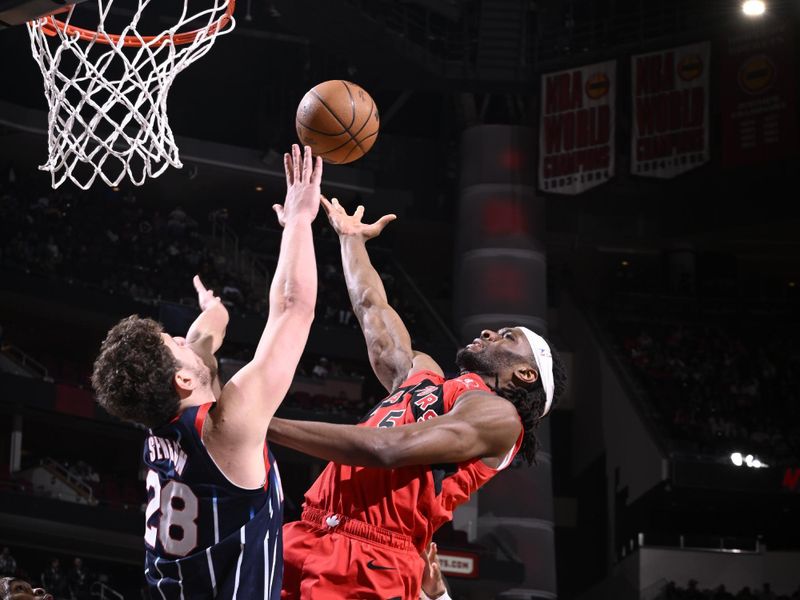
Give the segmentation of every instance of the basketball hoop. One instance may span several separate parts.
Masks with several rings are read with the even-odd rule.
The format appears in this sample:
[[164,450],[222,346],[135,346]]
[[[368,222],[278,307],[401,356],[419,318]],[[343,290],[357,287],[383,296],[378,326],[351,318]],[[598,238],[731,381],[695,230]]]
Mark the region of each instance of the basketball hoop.
[[213,0],[213,6],[191,15],[187,11],[190,0],[184,0],[182,13],[173,26],[155,35],[143,35],[137,29],[143,13],[152,0],[140,0],[128,23],[120,33],[107,33],[104,26],[114,0],[97,0],[99,18],[96,30],[86,29],[73,24],[74,5],[61,15],[51,15],[27,22],[33,55],[43,75],[45,94],[49,105],[48,122],[48,161],[39,169],[50,172],[53,189],[69,179],[82,189],[88,189],[98,176],[109,186],[117,186],[126,176],[134,185],[142,185],[146,179],[160,176],[169,166],[182,167],[176,143],[168,122],[167,96],[177,74],[208,52],[218,36],[228,33],[236,26],[233,14],[236,0]]

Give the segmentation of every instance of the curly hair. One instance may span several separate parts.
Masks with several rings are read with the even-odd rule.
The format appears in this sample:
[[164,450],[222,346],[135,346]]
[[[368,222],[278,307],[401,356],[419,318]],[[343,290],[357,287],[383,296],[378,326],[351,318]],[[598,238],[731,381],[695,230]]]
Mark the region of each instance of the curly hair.
[[[23,579],[11,576],[0,577],[0,600],[9,600],[18,595],[14,589],[15,582],[20,582],[26,586],[30,586],[32,591],[36,591],[39,588],[36,588]],[[43,590],[39,590],[39,592],[33,596],[37,598],[44,597]]]
[[[543,413],[546,402],[546,395],[540,377],[528,388],[511,383],[500,389],[496,390],[497,394],[511,402],[515,407],[522,420],[524,433],[520,452],[530,465],[536,463],[536,454],[540,445],[536,435],[536,430],[543,417]],[[564,392],[567,380],[564,364],[559,355],[548,341],[550,346],[553,360],[554,395],[550,411],[558,403]]]
[[174,356],[163,342],[161,325],[152,319],[132,315],[122,320],[111,329],[102,343],[99,354],[94,364],[92,383],[98,403],[110,414],[124,420],[155,428],[169,421],[179,411],[179,396],[172,382],[179,366]]

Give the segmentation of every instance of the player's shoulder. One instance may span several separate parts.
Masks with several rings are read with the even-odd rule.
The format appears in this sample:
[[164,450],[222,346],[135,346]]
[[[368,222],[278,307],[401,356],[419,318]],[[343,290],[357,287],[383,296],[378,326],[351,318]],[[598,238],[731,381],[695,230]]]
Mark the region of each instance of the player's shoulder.
[[473,394],[493,394],[480,376],[474,373],[462,373],[443,382],[442,386],[445,412],[449,412],[458,403],[466,396]]
[[459,418],[491,422],[495,428],[503,424],[516,432],[521,423],[519,414],[514,404],[488,388],[482,389],[476,389],[466,390],[453,399],[451,413]]
[[210,405],[203,405],[191,406],[183,408],[167,422],[151,430],[155,432],[180,428],[184,426],[193,426],[198,417],[203,418],[210,407]]
[[188,407],[182,410],[168,422],[149,431],[149,435],[161,438],[170,438],[180,440],[182,445],[202,445],[202,433],[204,422],[211,408],[213,403]]
[[494,393],[486,384],[482,377],[474,373],[466,372],[449,379],[445,383],[446,385],[459,388],[464,392],[469,391],[479,391],[491,393]]
[[395,386],[396,391],[397,390],[405,389],[420,385],[422,383],[426,383],[429,385],[440,385],[446,382],[446,378],[441,374],[429,369],[420,369],[418,370],[412,370],[401,383]]

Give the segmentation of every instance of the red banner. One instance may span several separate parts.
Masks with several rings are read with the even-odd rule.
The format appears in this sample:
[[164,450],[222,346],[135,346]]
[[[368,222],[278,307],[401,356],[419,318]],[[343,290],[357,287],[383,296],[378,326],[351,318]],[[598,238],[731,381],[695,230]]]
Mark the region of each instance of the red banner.
[[539,139],[539,188],[546,192],[566,194],[577,194],[603,183],[614,175],[615,151],[616,61],[609,61],[569,70],[543,75],[541,82],[541,105]]
[[797,149],[796,96],[796,80],[792,23],[757,26],[749,22],[747,30],[727,39],[722,50],[721,91],[723,161],[726,166],[736,166],[784,158],[795,153]]
[[709,104],[709,43],[704,42],[641,55],[632,55],[632,97],[633,111],[631,160],[631,172],[636,175],[663,178],[671,178],[701,165],[709,160],[708,120]]
[[56,395],[54,407],[56,411],[75,415],[92,419],[95,415],[95,405],[94,397],[90,391],[64,384],[56,384]]

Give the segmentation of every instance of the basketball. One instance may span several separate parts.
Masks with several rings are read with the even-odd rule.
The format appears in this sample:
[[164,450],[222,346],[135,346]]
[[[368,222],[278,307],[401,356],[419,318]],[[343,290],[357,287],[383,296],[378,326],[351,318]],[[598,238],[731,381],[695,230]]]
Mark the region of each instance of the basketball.
[[352,82],[341,80],[330,80],[318,84],[306,93],[299,104],[296,115],[296,130],[302,144],[310,146],[314,155],[318,155],[326,162],[336,164],[350,163],[360,158],[370,150],[377,138],[379,130],[379,113],[374,101],[364,89]]

